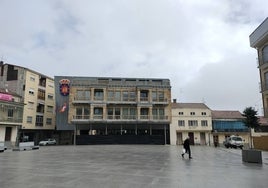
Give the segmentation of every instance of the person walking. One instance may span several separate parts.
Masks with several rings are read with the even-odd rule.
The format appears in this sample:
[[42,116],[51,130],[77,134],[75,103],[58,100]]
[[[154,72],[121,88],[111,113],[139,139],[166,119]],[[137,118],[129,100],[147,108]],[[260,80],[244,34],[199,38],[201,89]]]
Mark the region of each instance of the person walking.
[[184,158],[184,154],[187,153],[189,154],[189,159],[192,159],[191,155],[190,142],[189,137],[187,137],[184,141],[183,146],[185,150],[186,151],[182,153],[182,157]]

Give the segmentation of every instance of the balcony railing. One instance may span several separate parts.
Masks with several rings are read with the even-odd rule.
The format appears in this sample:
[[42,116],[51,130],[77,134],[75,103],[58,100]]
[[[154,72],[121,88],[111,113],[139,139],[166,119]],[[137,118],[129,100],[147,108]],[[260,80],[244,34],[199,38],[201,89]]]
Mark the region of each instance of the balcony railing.
[[143,120],[154,121],[166,121],[168,120],[168,116],[162,115],[155,115],[151,116],[147,115],[140,115],[139,119],[137,115],[107,115],[107,118],[106,118],[102,115],[93,115],[92,119],[89,115],[74,115],[73,118],[74,121],[86,121],[90,120],[94,121],[95,120],[114,121],[131,120],[136,120],[136,121],[140,120],[145,121]]
[[0,118],[0,122],[17,123],[22,123],[23,119],[21,118],[10,117],[6,117],[4,118]]

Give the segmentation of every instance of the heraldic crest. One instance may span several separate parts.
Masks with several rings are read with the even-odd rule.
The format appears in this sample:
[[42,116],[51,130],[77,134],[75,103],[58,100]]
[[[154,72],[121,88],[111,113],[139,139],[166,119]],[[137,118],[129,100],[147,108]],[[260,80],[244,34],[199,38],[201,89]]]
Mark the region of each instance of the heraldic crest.
[[68,96],[70,91],[70,80],[66,79],[62,79],[59,81],[60,85],[60,91],[61,95],[66,96]]

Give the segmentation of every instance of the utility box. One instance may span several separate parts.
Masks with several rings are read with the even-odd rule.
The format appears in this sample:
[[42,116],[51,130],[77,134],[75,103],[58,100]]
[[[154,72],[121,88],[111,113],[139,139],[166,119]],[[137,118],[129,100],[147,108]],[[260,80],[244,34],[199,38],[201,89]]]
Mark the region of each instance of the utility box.
[[262,161],[262,152],[260,150],[248,149],[244,149],[246,150],[242,150],[242,160],[243,162],[254,163],[260,163],[261,165]]

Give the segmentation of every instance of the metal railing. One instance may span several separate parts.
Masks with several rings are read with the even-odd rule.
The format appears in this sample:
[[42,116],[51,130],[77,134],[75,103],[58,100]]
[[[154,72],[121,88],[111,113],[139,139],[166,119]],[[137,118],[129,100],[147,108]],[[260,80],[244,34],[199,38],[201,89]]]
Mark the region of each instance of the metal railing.
[[122,120],[149,120],[164,121],[168,120],[168,116],[162,115],[151,115],[153,116],[147,115],[140,115],[139,117],[136,115],[107,115],[107,117],[106,117],[103,115],[93,115],[91,118],[90,115],[74,115],[73,118],[73,120],[107,120],[121,121]]

